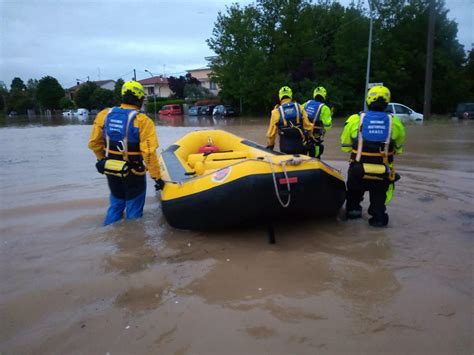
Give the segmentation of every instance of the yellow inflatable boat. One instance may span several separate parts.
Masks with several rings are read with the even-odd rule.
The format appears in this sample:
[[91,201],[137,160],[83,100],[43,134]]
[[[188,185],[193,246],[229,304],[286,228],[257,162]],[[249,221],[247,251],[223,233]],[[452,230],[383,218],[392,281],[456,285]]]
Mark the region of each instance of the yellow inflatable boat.
[[343,204],[345,197],[345,183],[339,172],[321,161],[307,156],[289,155],[267,149],[255,143],[221,130],[202,130],[189,133],[165,150],[160,157],[161,170],[166,184],[162,192],[162,205],[163,213],[170,225],[177,228],[197,230],[256,222],[269,223],[276,219],[306,216],[310,218],[335,215]]

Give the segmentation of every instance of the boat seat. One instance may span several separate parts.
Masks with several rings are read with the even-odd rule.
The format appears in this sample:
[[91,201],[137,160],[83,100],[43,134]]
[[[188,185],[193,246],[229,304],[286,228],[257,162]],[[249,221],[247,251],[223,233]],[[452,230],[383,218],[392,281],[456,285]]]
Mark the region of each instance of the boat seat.
[[218,152],[209,154],[205,156],[203,153],[194,154],[190,154],[188,157],[187,162],[190,167],[194,169],[198,162],[210,167],[204,170],[222,168],[235,160],[248,159],[250,154],[246,151],[228,151],[224,152]]

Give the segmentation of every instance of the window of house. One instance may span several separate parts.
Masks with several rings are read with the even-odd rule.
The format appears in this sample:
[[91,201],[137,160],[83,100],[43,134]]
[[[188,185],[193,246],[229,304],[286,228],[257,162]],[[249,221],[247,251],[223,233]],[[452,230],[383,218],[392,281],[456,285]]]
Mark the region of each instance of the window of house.
[[154,92],[154,87],[147,87],[147,91],[148,95],[154,95],[155,91]]
[[209,86],[210,90],[217,90],[217,84],[215,82],[211,81],[210,80]]

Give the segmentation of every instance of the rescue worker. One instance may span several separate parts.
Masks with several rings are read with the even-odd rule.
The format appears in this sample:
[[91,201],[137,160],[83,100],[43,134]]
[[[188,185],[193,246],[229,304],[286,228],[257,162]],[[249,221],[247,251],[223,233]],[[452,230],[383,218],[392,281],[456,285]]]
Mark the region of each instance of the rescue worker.
[[155,181],[155,187],[157,191],[165,187],[162,179],[156,151],[158,143],[154,122],[144,114],[139,112],[144,100],[145,94],[143,86],[135,81],[126,81],[122,87],[121,92],[121,106],[105,109],[99,112],[94,122],[88,145],[97,157],[96,167],[99,172],[106,175],[110,192],[110,203],[105,220],[103,225],[109,225],[121,219],[125,210],[127,219],[136,219],[142,216],[145,202],[146,188],[146,170],[148,170],[151,176]]
[[332,128],[332,124],[331,109],[325,104],[327,97],[327,91],[324,87],[320,86],[314,89],[313,94],[313,99],[308,101],[304,104],[304,108],[308,116],[309,121],[313,124],[312,136],[308,137],[314,143],[308,146],[308,155],[312,157],[320,158],[324,151],[324,147],[323,142],[324,134]]
[[309,122],[308,117],[303,107],[292,99],[293,94],[291,88],[287,86],[282,86],[279,91],[279,96],[280,104],[275,106],[271,113],[271,117],[269,127],[267,131],[267,149],[274,149],[277,132],[279,136],[280,151],[289,154],[306,154],[307,150],[303,145],[305,130],[312,131],[312,124]]
[[363,199],[365,191],[369,191],[370,197],[370,205],[368,211],[370,217],[369,224],[378,227],[385,227],[388,223],[389,217],[386,211],[386,205],[391,201],[395,182],[398,178],[393,165],[393,154],[401,154],[405,138],[405,129],[398,117],[385,112],[391,97],[389,89],[383,86],[374,86],[368,92],[366,100],[368,107],[368,111],[353,115],[348,118],[341,136],[341,149],[345,152],[351,152],[350,163],[348,173],[347,188],[346,215],[348,219],[361,218],[362,210],[360,203]]

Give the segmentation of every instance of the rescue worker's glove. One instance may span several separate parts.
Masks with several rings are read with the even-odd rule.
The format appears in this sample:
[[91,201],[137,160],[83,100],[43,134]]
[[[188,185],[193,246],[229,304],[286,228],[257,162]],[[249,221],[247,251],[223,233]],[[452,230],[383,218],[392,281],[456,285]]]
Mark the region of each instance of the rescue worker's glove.
[[155,190],[158,191],[163,189],[165,184],[165,182],[160,178],[161,179],[156,179],[155,182]]
[[268,145],[267,144],[266,149],[273,150],[274,149],[274,145]]
[[106,159],[101,159],[100,161],[99,159],[95,165],[97,170],[100,174],[104,174],[105,168]]

